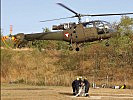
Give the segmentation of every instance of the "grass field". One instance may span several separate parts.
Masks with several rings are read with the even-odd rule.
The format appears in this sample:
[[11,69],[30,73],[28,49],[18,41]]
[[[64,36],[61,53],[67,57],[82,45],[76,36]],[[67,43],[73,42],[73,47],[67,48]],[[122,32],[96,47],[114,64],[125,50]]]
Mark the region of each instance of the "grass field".
[[19,84],[2,84],[1,87],[1,99],[4,100],[88,100],[107,100],[133,100],[133,90],[131,89],[107,89],[103,88],[95,89],[90,88],[89,94],[91,95],[88,97],[74,97],[72,94],[72,88],[70,87],[54,86],[34,86]]

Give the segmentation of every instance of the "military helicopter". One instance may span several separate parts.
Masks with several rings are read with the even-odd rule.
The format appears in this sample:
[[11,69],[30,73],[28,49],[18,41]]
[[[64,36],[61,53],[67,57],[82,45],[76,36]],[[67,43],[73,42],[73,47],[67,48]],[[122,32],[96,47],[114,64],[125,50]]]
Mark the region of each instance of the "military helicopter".
[[52,29],[57,31],[51,32],[47,32],[35,33],[29,34],[19,33],[15,35],[10,35],[10,38],[11,36],[13,40],[17,41],[17,47],[20,47],[22,44],[27,42],[27,41],[44,40],[52,40],[65,41],[70,43],[70,50],[73,50],[74,47],[73,44],[76,44],[75,50],[78,51],[79,51],[79,46],[83,43],[88,42],[92,42],[94,41],[108,39],[114,36],[116,36],[116,30],[112,28],[111,24],[109,22],[98,20],[86,22],[81,22],[81,18],[85,16],[95,17],[96,16],[109,16],[120,15],[124,15],[133,14],[133,13],[128,13],[110,14],[82,14],[78,13],[61,3],[56,3],[60,6],[70,11],[75,14],[74,16],[63,18],[54,19],[50,20],[41,21],[39,22],[44,22],[58,20],[72,18],[78,18],[78,22],[77,24],[74,22],[66,23],[58,25],[53,25]]

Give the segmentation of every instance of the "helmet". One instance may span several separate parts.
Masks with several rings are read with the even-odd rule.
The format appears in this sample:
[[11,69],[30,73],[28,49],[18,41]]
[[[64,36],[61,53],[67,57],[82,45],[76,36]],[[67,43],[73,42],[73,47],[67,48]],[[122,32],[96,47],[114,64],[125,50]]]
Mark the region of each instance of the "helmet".
[[88,78],[84,77],[85,80],[88,80],[86,79]]
[[77,80],[82,80],[82,76],[78,76],[80,77],[77,77]]

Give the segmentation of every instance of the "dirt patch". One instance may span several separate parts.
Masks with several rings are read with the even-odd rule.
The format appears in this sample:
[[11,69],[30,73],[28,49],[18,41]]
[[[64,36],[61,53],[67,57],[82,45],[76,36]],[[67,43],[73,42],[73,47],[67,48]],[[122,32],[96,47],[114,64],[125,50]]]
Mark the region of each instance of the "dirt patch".
[[133,100],[133,90],[126,89],[124,90],[104,89],[103,88],[99,89],[93,89],[91,88],[89,92],[90,96],[88,97],[76,97],[72,95],[72,88],[70,87],[54,86],[35,86],[19,85],[18,84],[14,85],[10,84],[5,84],[7,85],[2,85],[1,92],[1,99],[4,100],[88,100],[86,99],[91,100],[109,100],[107,99],[112,100]]

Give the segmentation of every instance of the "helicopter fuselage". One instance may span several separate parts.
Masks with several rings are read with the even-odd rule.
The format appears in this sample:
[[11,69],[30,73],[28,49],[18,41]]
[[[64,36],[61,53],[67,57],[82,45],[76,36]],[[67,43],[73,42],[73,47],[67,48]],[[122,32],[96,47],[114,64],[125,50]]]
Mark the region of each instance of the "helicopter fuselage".
[[106,22],[106,26],[105,23],[104,25],[105,21],[90,21],[92,22],[87,22],[73,25],[73,26],[60,31],[50,32],[33,33],[31,34],[25,34],[21,36],[20,34],[23,34],[21,33],[17,34],[16,37],[16,38],[24,36],[23,37],[23,39],[28,40],[26,41],[42,40],[57,40],[69,42],[72,41],[72,43],[74,43],[91,42],[98,40],[105,39],[107,39],[113,36],[114,34],[115,36],[115,30],[113,30],[110,24]]
[[108,22],[103,21],[99,21],[100,20],[96,21],[87,22],[76,24],[70,27],[65,27],[65,29],[63,30],[52,32],[46,32],[36,33],[28,34],[20,33],[16,35],[15,34],[15,38],[19,40],[21,42],[19,42],[20,44],[24,42],[22,41],[27,41],[44,40],[52,40],[65,41],[70,43],[71,44],[76,43],[76,44],[88,42],[91,42],[99,40],[107,39],[113,37],[115,34],[115,30],[113,30],[111,26]]

